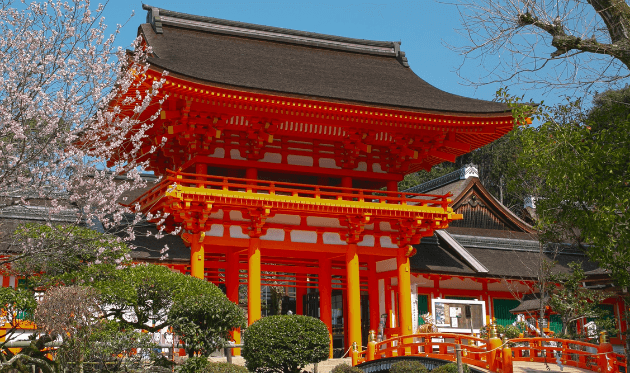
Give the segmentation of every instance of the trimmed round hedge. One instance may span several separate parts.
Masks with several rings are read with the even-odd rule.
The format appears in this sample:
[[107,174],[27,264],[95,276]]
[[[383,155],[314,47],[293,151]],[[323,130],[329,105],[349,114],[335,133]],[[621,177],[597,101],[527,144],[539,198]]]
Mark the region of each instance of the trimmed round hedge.
[[320,362],[327,359],[329,355],[329,338],[328,329],[322,321],[313,317],[297,315],[277,315],[262,318],[251,325],[244,331],[242,355],[246,361],[246,366],[250,371],[265,372],[299,373],[307,364]]
[[[457,364],[455,363],[450,363],[443,365],[436,368],[431,371],[431,373],[458,373]],[[463,372],[466,373],[470,373],[470,370],[467,364],[463,364]]]
[[343,363],[334,367],[331,371],[331,373],[364,373],[364,372],[361,368],[351,366],[345,363]]
[[224,362],[211,362],[205,357],[190,357],[175,371],[179,373],[248,373],[248,370],[244,367]]
[[412,360],[406,360],[404,361],[400,361],[392,364],[389,370],[390,373],[428,373],[429,371],[425,366],[425,365],[418,361]]

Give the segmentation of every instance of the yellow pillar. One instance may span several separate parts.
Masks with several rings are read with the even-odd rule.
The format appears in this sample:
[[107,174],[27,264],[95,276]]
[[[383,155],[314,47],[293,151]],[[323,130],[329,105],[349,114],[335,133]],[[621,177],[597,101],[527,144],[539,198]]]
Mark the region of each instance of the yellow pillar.
[[[226,268],[225,272],[226,286],[226,295],[229,300],[238,305],[239,299],[239,253],[229,250],[226,255]],[[239,328],[232,331],[232,337],[236,345],[241,343],[241,330]],[[232,351],[234,356],[240,356],[240,348],[234,348]]]
[[348,315],[348,342],[351,346],[355,341],[359,349],[361,345],[361,316],[360,293],[360,285],[359,262],[357,251],[357,246],[354,242],[348,245],[348,249],[346,255],[347,281],[347,293]]
[[203,279],[205,278],[204,271],[204,265],[205,267],[204,258],[204,250],[203,239],[205,238],[205,234],[202,232],[193,235],[191,245],[191,255],[190,259],[191,267],[191,276],[198,278]]
[[248,324],[250,325],[261,318],[261,265],[260,242],[260,238],[254,237],[249,239],[248,260]]
[[332,335],[332,303],[331,264],[331,259],[320,259],[319,262],[320,269],[318,281],[320,304],[320,320],[327,326],[329,334],[329,358],[333,358]]
[[408,335],[413,333],[412,328],[411,301],[410,265],[408,255],[407,257],[408,247],[398,248],[397,262],[398,270],[398,278],[399,308],[400,320],[399,324],[401,331],[401,335]]

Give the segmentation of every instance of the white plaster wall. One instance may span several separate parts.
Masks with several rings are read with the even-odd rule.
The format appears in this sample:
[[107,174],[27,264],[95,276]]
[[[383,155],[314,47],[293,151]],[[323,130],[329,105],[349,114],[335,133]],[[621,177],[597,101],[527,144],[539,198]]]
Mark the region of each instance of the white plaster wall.
[[396,230],[392,229],[392,228],[389,222],[383,222],[383,221],[379,223],[379,227],[381,231],[395,232],[394,231]]
[[319,158],[319,167],[326,168],[337,169],[341,169],[341,167],[337,166],[335,160],[331,158]]
[[356,244],[359,246],[370,247],[374,247],[375,243],[375,237],[372,235],[364,235],[363,240],[360,242]]
[[440,280],[440,288],[447,289],[458,289],[473,290],[477,290],[482,291],[482,284],[478,282],[474,281],[469,278],[460,279],[454,277],[447,280]]
[[297,155],[288,155],[287,158],[287,163],[293,165],[305,166],[312,167],[314,162],[312,157]]
[[343,227],[340,224],[338,219],[334,218],[319,217],[313,216],[308,216],[307,219],[307,225],[311,226],[320,227],[339,228]]
[[224,226],[221,224],[212,224],[210,230],[205,232],[206,236],[221,237],[223,236],[224,232]]
[[348,244],[345,241],[341,240],[340,235],[337,233],[328,232],[324,232],[322,237],[323,239],[323,243],[325,244],[338,245],[344,245]]
[[384,272],[394,270],[397,268],[396,263],[396,258],[389,258],[391,259],[382,260],[377,262],[376,265],[376,269],[377,273],[382,272]]
[[230,154],[231,159],[244,160],[246,159],[244,158],[240,155],[240,151],[237,149],[231,149]]
[[367,171],[367,163],[365,162],[359,162],[356,168],[354,169],[357,171]]
[[260,237],[261,240],[274,241],[284,241],[285,235],[285,233],[283,229],[271,228],[269,228],[266,234]]
[[224,148],[215,148],[215,149],[214,153],[210,155],[210,157],[221,158],[225,158],[225,152]]
[[229,215],[231,220],[234,221],[249,221],[249,219],[247,219],[243,218],[242,212],[237,210],[232,210]]
[[316,243],[317,241],[317,232],[298,230],[292,230],[290,233],[292,242],[307,243]]
[[282,161],[282,155],[279,153],[274,153],[266,152],[261,160],[261,162],[275,163],[281,163]]
[[526,285],[521,284],[518,282],[509,282],[505,280],[500,280],[502,281],[498,283],[494,282],[488,284],[488,291],[497,291],[518,292],[531,292],[533,289]]
[[266,219],[266,222],[290,225],[300,225],[301,221],[301,217],[296,215],[281,214],[277,214],[274,216]]
[[383,236],[381,237],[380,238],[380,243],[381,247],[386,248],[399,248],[391,242],[391,238],[388,236]]
[[230,237],[233,238],[247,238],[248,240],[249,236],[245,234],[244,235],[242,228],[239,226],[230,226],[229,233],[230,231]]

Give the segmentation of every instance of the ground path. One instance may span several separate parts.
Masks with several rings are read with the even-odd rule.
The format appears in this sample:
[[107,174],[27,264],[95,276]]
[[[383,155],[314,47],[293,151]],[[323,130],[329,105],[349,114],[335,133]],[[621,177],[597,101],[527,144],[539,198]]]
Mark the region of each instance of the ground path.
[[[584,373],[592,371],[573,367],[564,366],[562,371],[557,364],[548,364],[547,366],[543,363],[537,363],[520,361],[516,361],[514,364],[514,373],[526,373],[549,372],[576,373]],[[318,373],[329,373],[336,366],[343,363],[350,365],[352,360],[349,357],[344,359],[331,359],[318,363]],[[244,366],[245,362],[243,358],[239,356],[233,357],[233,363]],[[211,357],[211,361],[217,361],[226,362],[226,357]],[[309,372],[313,372],[313,365],[308,365],[305,370]],[[547,368],[548,365],[549,371]]]

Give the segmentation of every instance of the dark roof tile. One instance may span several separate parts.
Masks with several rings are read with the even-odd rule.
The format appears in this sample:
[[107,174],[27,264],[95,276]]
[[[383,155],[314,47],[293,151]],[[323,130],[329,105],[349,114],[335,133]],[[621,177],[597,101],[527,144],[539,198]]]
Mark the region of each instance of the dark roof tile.
[[[510,111],[505,104],[468,98],[448,93],[434,87],[415,74],[406,64],[404,53],[397,50],[398,43],[361,40],[272,28],[274,32],[294,37],[300,35],[311,38],[312,42],[298,42],[289,37],[282,41],[265,39],[251,34],[267,27],[183,14],[160,9],[161,19],[161,33],[156,33],[149,23],[140,25],[139,30],[153,49],[155,56],[148,60],[151,64],[177,74],[211,83],[215,83],[240,88],[259,90],[373,105],[454,113],[490,114]],[[358,46],[356,50],[331,47],[330,41]],[[228,27],[253,30],[250,35],[224,31]],[[369,47],[394,49],[392,53],[363,51]],[[203,27],[204,23],[213,27]]]

